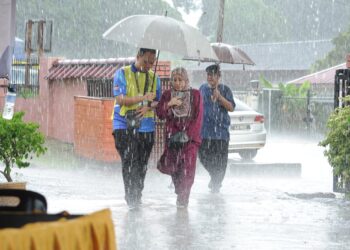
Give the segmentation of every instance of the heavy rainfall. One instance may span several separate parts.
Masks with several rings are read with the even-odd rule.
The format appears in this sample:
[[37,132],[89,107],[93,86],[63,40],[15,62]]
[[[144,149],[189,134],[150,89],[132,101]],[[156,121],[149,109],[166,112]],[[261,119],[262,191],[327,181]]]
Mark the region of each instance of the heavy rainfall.
[[[108,230],[103,229],[89,237],[93,242],[98,235],[104,238],[106,249],[349,249],[350,241],[349,161],[350,149],[350,120],[349,101],[339,98],[350,94],[350,2],[343,0],[151,0],[116,1],[108,0],[65,1],[0,0],[0,21],[5,21],[0,30],[6,36],[0,37],[0,132],[0,150],[5,153],[6,142],[24,130],[10,130],[10,124],[19,124],[18,112],[24,111],[23,125],[33,121],[44,136],[43,153],[39,146],[23,155],[29,166],[15,159],[11,174],[13,182],[25,183],[25,189],[42,194],[48,203],[43,213],[48,216],[67,217],[67,223],[105,209],[110,210],[115,246],[108,245]],[[166,153],[171,151],[167,132],[175,127],[159,104],[174,102],[172,97],[184,103],[189,92],[189,111],[184,114],[203,114],[203,121],[197,118],[202,127],[186,131],[191,140],[184,145],[193,145],[180,153],[186,168],[180,177],[161,169],[162,164],[173,166],[180,163],[176,157],[169,163]],[[0,240],[11,242],[6,233],[11,223],[24,225],[19,217],[6,226],[4,220],[8,214],[3,206],[2,184],[7,184],[6,169],[6,154],[0,154]],[[127,120],[128,106],[149,107],[139,125],[130,135]],[[151,77],[152,97],[126,88],[130,81],[146,89],[152,66],[159,78]],[[154,145],[150,148],[140,134],[146,134],[154,128]],[[209,135],[224,138],[214,154]],[[225,164],[222,183],[207,165],[217,170]],[[212,88],[215,76],[230,92]],[[148,164],[136,162],[136,157],[146,157],[150,151]],[[145,43],[157,52],[140,52]],[[9,67],[7,45],[13,45]],[[209,98],[214,104],[206,104],[206,88],[210,90]],[[197,92],[204,104],[195,106]],[[127,104],[128,98],[145,98]],[[0,241],[0,250],[11,248]],[[135,172],[132,164],[145,166]],[[202,137],[202,147],[197,140],[192,134]],[[130,97],[124,90],[139,94]],[[171,87],[172,91],[168,101],[166,94]],[[176,104],[169,110],[175,114]],[[156,117],[154,124],[147,121]],[[207,124],[217,122],[213,128]],[[180,93],[186,97],[176,97]]]

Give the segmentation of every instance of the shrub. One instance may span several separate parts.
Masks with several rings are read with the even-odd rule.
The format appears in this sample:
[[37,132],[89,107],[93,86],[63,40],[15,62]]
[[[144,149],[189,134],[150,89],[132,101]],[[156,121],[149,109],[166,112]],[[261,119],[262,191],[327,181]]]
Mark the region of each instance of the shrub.
[[39,131],[39,125],[35,123],[29,122],[27,123],[23,121],[24,112],[16,112],[12,120],[6,120],[0,117],[0,159],[4,164],[4,170],[0,170],[0,173],[2,173],[8,182],[12,182],[11,173],[12,168],[16,166],[19,168],[29,167],[30,163],[28,160],[32,159],[33,155],[38,156],[45,153],[48,148],[44,147],[45,139],[44,135]]
[[[334,174],[342,178],[342,182],[346,183],[350,183],[350,117],[350,106],[346,106],[344,107],[340,107],[334,110],[334,111],[330,116],[328,120],[327,125],[328,131],[324,140],[318,144],[326,148],[324,153],[333,169]],[[343,98],[344,102],[350,101],[350,96]]]

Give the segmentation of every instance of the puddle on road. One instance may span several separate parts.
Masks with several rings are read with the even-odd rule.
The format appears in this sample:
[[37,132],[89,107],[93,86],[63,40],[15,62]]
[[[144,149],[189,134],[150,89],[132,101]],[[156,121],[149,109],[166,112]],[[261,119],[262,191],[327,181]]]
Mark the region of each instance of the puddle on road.
[[[143,207],[135,213],[128,210],[124,200],[124,193],[120,165],[89,164],[85,163],[81,166],[59,168],[59,161],[49,159],[51,163],[56,163],[54,167],[39,164],[18,171],[20,179],[28,181],[28,188],[44,194],[48,200],[49,212],[58,212],[64,210],[73,213],[89,213],[106,207],[111,209],[117,237],[118,249],[269,249],[346,249],[350,244],[350,203],[339,197],[331,197],[332,186],[326,159],[318,159],[323,152],[312,153],[306,160],[301,161],[302,168],[300,177],[287,178],[293,174],[283,171],[283,176],[261,175],[254,174],[238,177],[229,166],[220,194],[216,195],[210,194],[208,188],[209,176],[199,163],[187,211],[179,212],[175,205],[176,195],[170,185],[170,177],[161,174],[154,168],[148,170],[143,195]],[[257,161],[271,163],[271,155],[258,155]],[[80,165],[80,159],[73,162]],[[294,149],[290,144],[288,149]],[[296,161],[285,161],[291,163]],[[310,146],[306,151],[311,150]]]

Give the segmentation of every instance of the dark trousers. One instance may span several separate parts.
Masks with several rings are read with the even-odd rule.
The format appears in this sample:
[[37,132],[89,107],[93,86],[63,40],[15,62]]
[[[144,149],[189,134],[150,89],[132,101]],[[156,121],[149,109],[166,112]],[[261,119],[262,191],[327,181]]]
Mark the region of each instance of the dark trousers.
[[142,192],[144,186],[144,182],[147,170],[147,166],[148,162],[154,143],[154,132],[147,132],[143,133],[132,130],[120,129],[122,130],[114,130],[113,134],[115,141],[115,146],[121,158],[122,162],[122,172],[124,184],[125,194],[125,198],[128,204],[132,205],[141,200]]
[[225,174],[227,166],[228,156],[228,141],[224,140],[217,140],[203,139],[200,147],[199,154],[199,158],[205,169],[208,171],[211,178],[210,186],[208,187],[212,188],[217,189],[221,187]]

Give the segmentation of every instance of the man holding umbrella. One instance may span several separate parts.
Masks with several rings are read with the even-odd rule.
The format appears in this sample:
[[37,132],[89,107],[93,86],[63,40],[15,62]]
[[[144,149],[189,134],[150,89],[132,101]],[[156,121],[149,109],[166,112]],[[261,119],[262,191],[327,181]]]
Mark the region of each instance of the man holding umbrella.
[[156,104],[155,100],[159,100],[161,95],[161,87],[159,79],[151,69],[156,59],[156,50],[144,48],[140,48],[137,54],[135,63],[121,68],[116,71],[114,78],[114,96],[116,96],[113,117],[113,133],[115,141],[115,146],[121,158],[122,164],[122,170],[125,192],[125,199],[130,209],[138,207],[141,203],[141,199],[147,168],[148,161],[154,144],[155,116],[153,108]]
[[206,67],[207,77],[207,83],[205,83],[199,88],[203,98],[204,110],[202,130],[201,129],[202,143],[199,152],[199,158],[201,162],[210,175],[211,179],[208,186],[213,193],[219,193],[225,174],[227,165],[228,153],[228,146],[230,137],[229,133],[230,119],[228,112],[232,112],[235,107],[232,92],[228,86],[223,84],[219,84],[221,74],[219,65],[216,64]]

